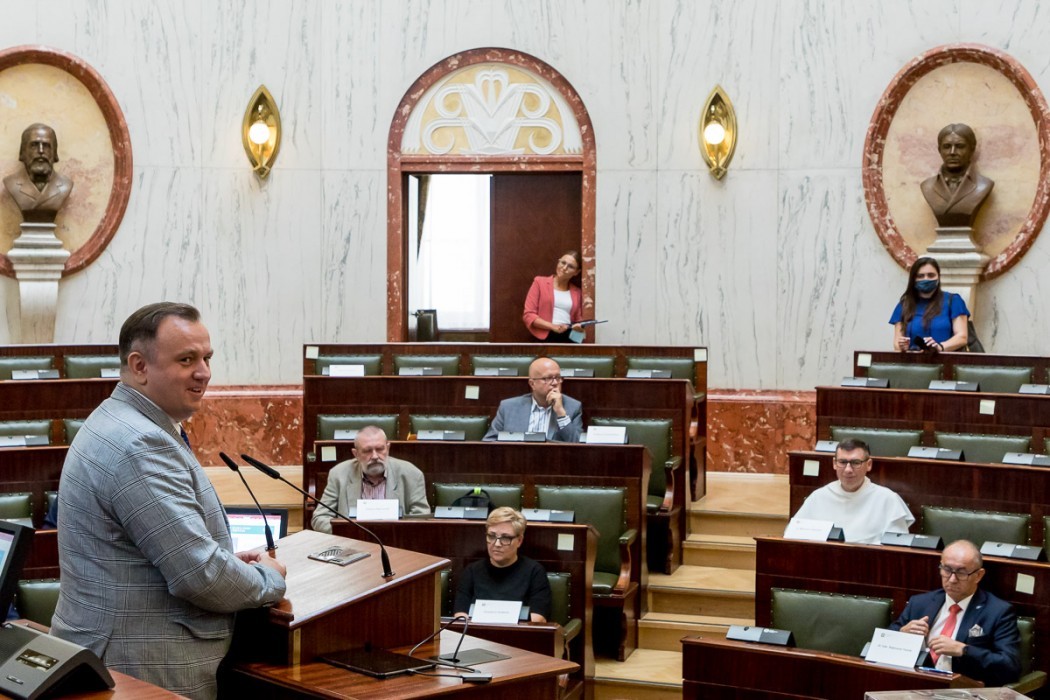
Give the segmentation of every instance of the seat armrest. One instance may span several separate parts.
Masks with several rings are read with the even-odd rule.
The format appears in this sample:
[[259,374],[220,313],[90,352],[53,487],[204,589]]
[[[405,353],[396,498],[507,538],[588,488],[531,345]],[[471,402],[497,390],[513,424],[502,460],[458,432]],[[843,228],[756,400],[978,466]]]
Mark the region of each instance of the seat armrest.
[[682,464],[682,460],[680,456],[675,456],[668,460],[664,463],[665,481],[665,490],[662,503],[659,509],[662,512],[669,512],[674,506],[674,502],[675,482],[676,478],[675,471],[679,469]]
[[632,528],[626,531],[620,535],[619,540],[621,566],[618,579],[612,591],[613,595],[621,596],[625,595],[630,585],[631,581],[632,558],[630,548],[637,538],[637,530]]
[[568,656],[569,643],[578,636],[583,627],[582,620],[578,618],[571,618],[563,628],[564,639],[566,646],[566,656]]
[[1044,671],[1032,671],[1024,676],[1015,683],[1007,684],[1005,687],[1009,688],[1022,695],[1027,695],[1036,690],[1043,687],[1046,683],[1047,675]]

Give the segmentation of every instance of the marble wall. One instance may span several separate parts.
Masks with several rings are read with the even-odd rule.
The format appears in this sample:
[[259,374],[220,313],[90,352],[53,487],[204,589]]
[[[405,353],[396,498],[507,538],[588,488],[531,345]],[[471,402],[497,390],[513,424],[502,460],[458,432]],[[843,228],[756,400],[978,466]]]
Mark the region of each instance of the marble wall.
[[[39,43],[76,54],[99,71],[116,95],[127,118],[134,149],[135,179],[127,216],[110,246],[92,266],[62,281],[56,342],[113,342],[122,319],[138,305],[163,298],[188,300],[202,307],[216,344],[215,384],[295,385],[301,377],[300,348],[305,341],[373,341],[385,339],[386,139],[394,108],[411,82],[435,62],[453,53],[482,46],[505,46],[531,53],[559,70],[579,92],[591,116],[597,140],[597,305],[600,342],[699,344],[709,346],[711,387],[802,392],[850,373],[851,349],[889,346],[888,315],[907,277],[878,242],[865,208],[860,169],[865,130],[881,92],[905,62],[936,45],[964,41],[996,46],[1019,59],[1047,92],[1050,69],[1043,28],[1050,26],[1050,5],[1033,0],[997,4],[967,0],[893,0],[862,4],[828,0],[396,0],[54,0],[38,4],[1,0],[0,47]],[[1044,354],[1050,282],[1050,241],[1044,235],[1015,269],[980,288],[977,326],[987,347],[1000,352]],[[257,182],[242,152],[239,127],[247,99],[264,82],[280,104],[285,132],[280,158],[268,182]],[[737,107],[741,136],[730,174],[720,183],[707,174],[697,148],[697,114],[714,83],[721,83]],[[15,282],[0,279],[0,343],[9,342],[10,315],[18,313]]]

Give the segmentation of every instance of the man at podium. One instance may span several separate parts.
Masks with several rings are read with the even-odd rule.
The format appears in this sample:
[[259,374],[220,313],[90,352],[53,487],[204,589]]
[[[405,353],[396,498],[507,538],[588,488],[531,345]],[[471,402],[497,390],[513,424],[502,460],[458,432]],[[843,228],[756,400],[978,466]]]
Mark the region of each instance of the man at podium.
[[209,334],[193,306],[163,302],[142,307],[125,321],[118,340],[122,375],[112,395],[91,414],[70,445],[61,476],[59,497],[62,522],[58,535],[61,589],[51,629],[54,635],[92,650],[111,668],[191,698],[213,698],[216,694],[216,669],[229,648],[236,611],[277,602],[285,593],[284,566],[266,554],[233,552],[228,523],[214,488],[193,454],[181,424],[198,410],[211,377],[212,351]]

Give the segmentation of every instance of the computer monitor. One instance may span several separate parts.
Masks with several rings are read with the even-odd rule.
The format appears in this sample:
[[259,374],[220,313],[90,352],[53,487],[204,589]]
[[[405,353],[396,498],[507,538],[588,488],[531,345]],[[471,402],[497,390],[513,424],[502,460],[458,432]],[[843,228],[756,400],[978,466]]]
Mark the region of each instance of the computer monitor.
[[[242,507],[227,507],[226,511],[230,524],[231,535],[233,539],[233,551],[238,552],[264,547],[266,542],[262,516],[256,508]],[[288,509],[263,508],[267,521],[270,525],[275,540],[287,535],[288,517]]]
[[14,597],[23,566],[31,545],[34,532],[33,528],[8,520],[0,520],[0,609],[6,614]]

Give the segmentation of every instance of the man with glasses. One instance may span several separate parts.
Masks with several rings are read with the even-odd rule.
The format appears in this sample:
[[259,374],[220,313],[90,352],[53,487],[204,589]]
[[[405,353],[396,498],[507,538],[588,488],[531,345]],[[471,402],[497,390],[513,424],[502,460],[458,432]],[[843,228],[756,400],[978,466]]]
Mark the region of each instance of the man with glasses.
[[867,475],[872,467],[869,447],[863,440],[847,438],[838,444],[833,465],[837,479],[810,494],[794,517],[833,522],[842,529],[845,542],[879,545],[883,532],[906,533],[915,519],[902,498],[892,490],[872,482]]
[[500,403],[496,415],[483,439],[487,441],[495,441],[501,431],[543,433],[547,440],[578,443],[582,429],[582,407],[579,401],[561,393],[562,380],[559,364],[550,358],[542,357],[532,362],[529,368],[529,384],[532,392],[523,396],[506,399]]
[[486,522],[486,536],[488,559],[474,562],[465,568],[461,573],[454,604],[455,616],[466,616],[471,604],[478,600],[499,600],[518,601],[529,607],[531,622],[545,623],[551,614],[551,591],[545,570],[540,564],[530,558],[518,555],[526,525],[526,519],[517,511],[508,507],[499,507],[490,513]]
[[938,570],[942,588],[912,597],[890,629],[926,636],[931,661],[940,670],[956,672],[983,682],[988,686],[1000,686],[1017,680],[1020,674],[1020,637],[1015,616],[1009,603],[978,587],[985,573],[982,556],[974,543],[959,539],[944,548]]

